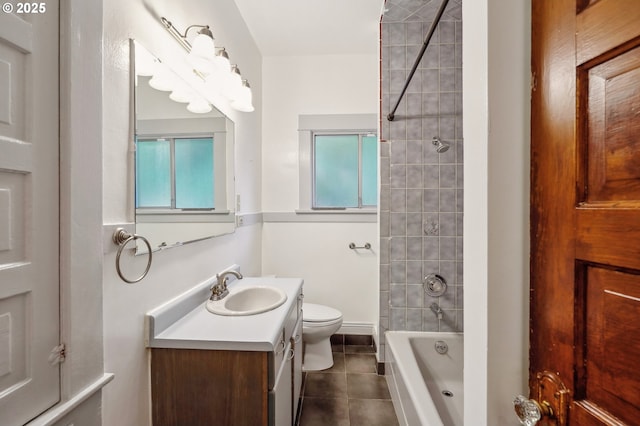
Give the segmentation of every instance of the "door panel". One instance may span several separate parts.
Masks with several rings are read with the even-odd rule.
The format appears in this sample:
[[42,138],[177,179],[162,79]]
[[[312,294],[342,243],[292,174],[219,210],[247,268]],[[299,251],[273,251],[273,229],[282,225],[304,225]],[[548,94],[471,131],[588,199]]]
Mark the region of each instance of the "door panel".
[[588,191],[584,197],[584,203],[616,203],[617,208],[622,205],[617,202],[640,201],[640,120],[637,119],[640,113],[640,92],[637,88],[637,83],[640,79],[640,47],[636,47],[624,53],[607,58],[602,58],[597,62],[592,61],[579,69],[578,89],[583,95],[580,100],[583,113],[579,117],[580,123],[579,128],[584,130],[578,136],[586,142],[585,149],[581,151],[582,161],[587,164],[584,184]]
[[[640,2],[633,0],[533,0],[532,21],[532,73],[535,79],[532,91],[531,282],[530,390],[534,394],[538,372],[554,371],[570,392],[568,424],[573,426],[637,424],[640,414],[640,308]],[[558,419],[545,419],[542,424],[561,424]]]
[[58,116],[58,1],[47,1],[45,13],[22,15],[0,13],[0,417],[2,424],[23,424],[56,403],[60,395],[59,364],[49,362],[51,350],[59,344],[59,221],[58,164],[59,158]]
[[587,399],[608,412],[614,413],[621,419],[633,424],[634,420],[640,418],[640,371],[637,367],[638,355],[640,351],[640,309],[640,276],[593,265],[584,266],[584,272],[580,274],[584,279],[581,283],[586,290],[583,299],[576,302],[584,304],[584,328],[578,337],[580,346],[587,348],[581,368],[584,378],[583,383],[577,383],[574,399]]

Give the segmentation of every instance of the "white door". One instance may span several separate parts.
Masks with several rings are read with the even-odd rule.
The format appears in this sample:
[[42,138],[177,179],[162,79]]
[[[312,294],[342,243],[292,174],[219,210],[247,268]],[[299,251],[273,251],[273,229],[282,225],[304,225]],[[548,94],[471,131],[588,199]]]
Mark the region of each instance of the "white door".
[[60,396],[60,369],[58,364],[49,360],[51,350],[59,344],[59,183],[58,165],[59,161],[59,83],[58,79],[59,13],[57,0],[48,0],[42,3],[4,2],[0,14],[0,423],[4,425],[22,425],[56,403]]

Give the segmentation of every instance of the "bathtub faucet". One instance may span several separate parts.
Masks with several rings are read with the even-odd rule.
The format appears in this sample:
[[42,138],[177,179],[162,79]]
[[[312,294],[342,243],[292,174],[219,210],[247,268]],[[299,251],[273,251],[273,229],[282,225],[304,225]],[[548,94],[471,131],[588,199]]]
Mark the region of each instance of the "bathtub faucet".
[[438,320],[442,320],[443,316],[443,312],[441,308],[438,304],[434,302],[430,305],[430,309],[435,313],[438,319]]
[[211,295],[210,300],[215,301],[219,300],[223,298],[229,294],[226,283],[228,274],[234,275],[238,280],[243,278],[242,274],[234,270],[229,270],[216,275],[216,282],[211,288]]

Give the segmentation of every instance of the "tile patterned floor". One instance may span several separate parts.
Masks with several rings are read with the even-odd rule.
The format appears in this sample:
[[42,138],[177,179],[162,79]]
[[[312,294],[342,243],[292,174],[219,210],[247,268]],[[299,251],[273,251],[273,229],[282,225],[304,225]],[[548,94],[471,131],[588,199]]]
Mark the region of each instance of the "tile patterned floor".
[[317,372],[304,373],[301,410],[298,421],[298,426],[357,426],[361,425],[374,426],[393,426],[398,424],[384,376],[377,374],[377,363],[370,336],[350,336],[334,335],[332,339],[334,366],[330,369]]

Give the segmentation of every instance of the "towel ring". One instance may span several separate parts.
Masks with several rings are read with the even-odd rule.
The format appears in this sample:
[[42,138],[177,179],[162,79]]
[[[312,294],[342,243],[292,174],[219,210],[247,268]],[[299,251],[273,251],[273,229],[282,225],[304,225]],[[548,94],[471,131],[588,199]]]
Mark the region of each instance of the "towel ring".
[[[119,246],[116,256],[115,265],[116,263],[116,270],[120,278],[127,283],[136,283],[142,280],[148,273],[150,269],[152,261],[152,251],[150,243],[145,237],[135,234],[129,233],[122,228],[117,228],[112,237],[114,243]],[[130,280],[123,276],[120,266],[120,256],[125,246],[131,241],[134,241],[140,238],[146,245],[148,249],[148,262],[146,268],[142,274],[142,275],[135,279]]]

